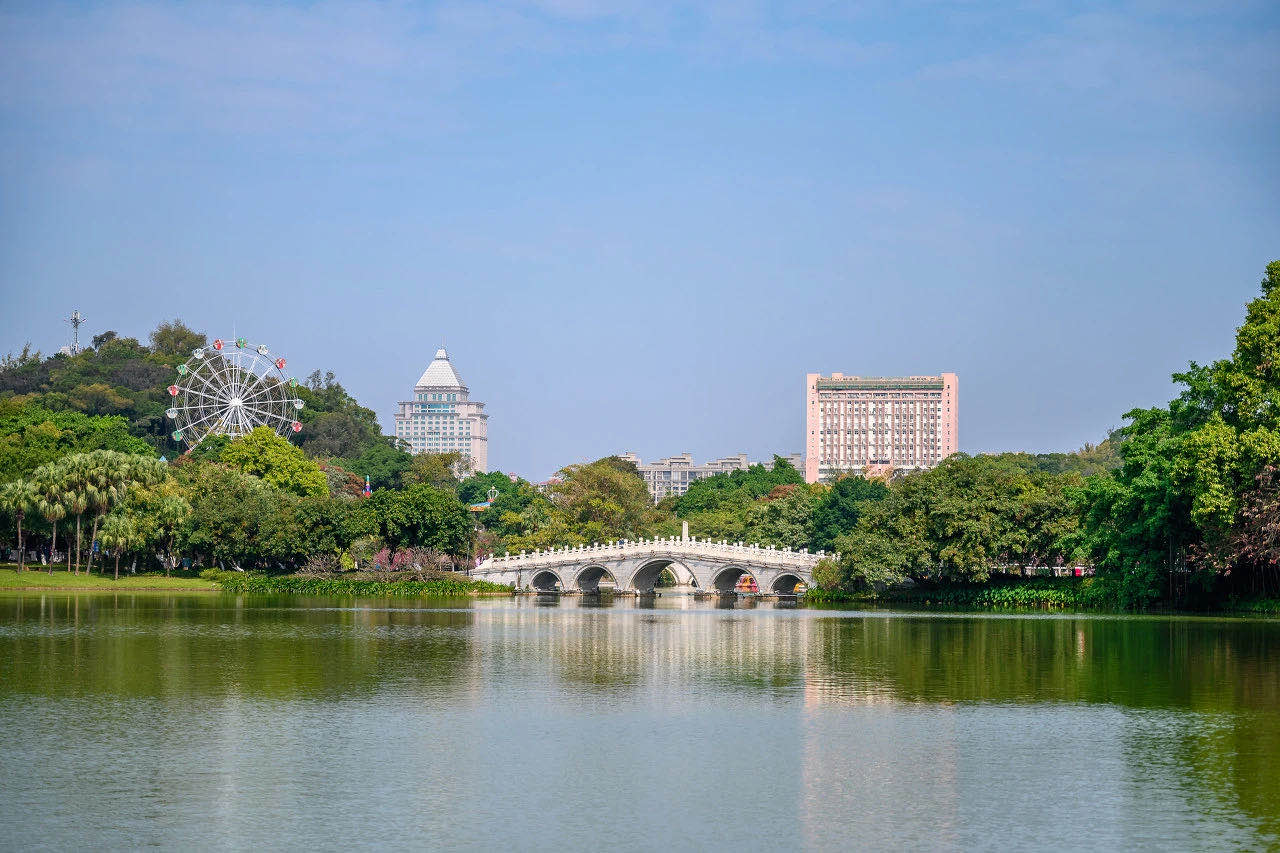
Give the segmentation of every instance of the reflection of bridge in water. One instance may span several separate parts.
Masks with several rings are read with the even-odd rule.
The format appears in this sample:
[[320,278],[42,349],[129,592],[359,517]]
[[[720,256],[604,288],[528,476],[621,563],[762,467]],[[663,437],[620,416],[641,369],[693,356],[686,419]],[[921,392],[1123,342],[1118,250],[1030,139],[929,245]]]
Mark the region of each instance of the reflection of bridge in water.
[[470,573],[472,577],[525,590],[590,594],[608,586],[621,593],[647,593],[653,591],[663,571],[669,572],[679,586],[695,591],[731,593],[743,576],[749,576],[762,594],[793,594],[799,585],[811,586],[813,569],[827,554],[737,543],[702,541],[686,536],[599,544],[489,557]]

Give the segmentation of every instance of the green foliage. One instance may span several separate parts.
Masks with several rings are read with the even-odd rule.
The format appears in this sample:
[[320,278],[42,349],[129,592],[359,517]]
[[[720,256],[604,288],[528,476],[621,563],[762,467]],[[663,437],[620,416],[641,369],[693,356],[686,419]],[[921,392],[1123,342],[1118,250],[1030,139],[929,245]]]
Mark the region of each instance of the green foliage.
[[331,371],[323,374],[317,369],[296,389],[305,406],[299,416],[304,429],[296,435],[300,446],[314,456],[352,460],[384,440],[374,411],[360,405],[343,387]]
[[836,538],[852,531],[861,516],[864,502],[882,501],[888,494],[889,488],[884,482],[856,476],[845,476],[835,481],[819,499],[814,509],[812,525],[812,550],[834,551]]
[[381,437],[373,443],[367,446],[356,456],[341,460],[342,467],[362,478],[369,477],[371,487],[376,490],[401,488],[403,475],[409,470],[414,456],[397,447],[395,438]]
[[230,444],[232,440],[230,436],[213,434],[207,436],[197,445],[186,453],[186,457],[193,460],[217,462],[221,460],[222,454]]
[[413,456],[409,469],[402,474],[403,485],[426,484],[442,490],[456,491],[458,486],[458,474],[469,468],[470,458],[457,451],[438,453],[420,453]]
[[572,540],[561,544],[573,544],[637,538],[643,535],[657,516],[646,486],[633,464],[616,457],[608,457],[591,463],[568,466],[560,471],[561,480],[551,488],[551,502],[554,508],[553,515],[562,523]]
[[460,577],[425,580],[360,580],[354,579],[267,575],[225,571],[202,573],[202,577],[218,582],[223,590],[234,592],[353,597],[425,597],[466,596],[478,593],[511,593],[510,587],[477,580],[468,580]]
[[1094,592],[1092,579],[1060,578],[1021,578],[980,585],[925,586],[906,590],[893,590],[877,597],[886,602],[964,609],[977,608],[990,609],[1040,610],[1051,609],[1098,609],[1104,604]]
[[951,581],[984,581],[997,566],[1050,565],[1068,559],[1078,520],[1067,489],[1080,478],[1031,472],[1017,459],[1002,455],[969,457],[958,453],[931,470],[914,473],[892,483],[884,499],[866,504],[855,530],[836,539],[848,585],[892,583],[900,578],[939,578]]
[[1242,507],[1256,505],[1261,473],[1280,460],[1280,262],[1271,262],[1261,285],[1262,295],[1250,303],[1231,358],[1204,367],[1193,362],[1187,371],[1173,377],[1185,390],[1165,408],[1130,411],[1128,424],[1119,431],[1121,466],[1110,474],[1092,478],[1078,496],[1084,519],[1080,542],[1124,605],[1138,608],[1163,597],[1175,601],[1216,582],[1257,594],[1280,593],[1280,572],[1265,548],[1250,542],[1250,536],[1266,536],[1266,526],[1253,526],[1256,517],[1241,521]]
[[[282,493],[257,477],[217,464],[188,462],[175,469],[190,507],[189,516],[180,527],[180,543],[184,550],[197,552],[212,560],[238,566],[269,565],[282,556],[277,549],[282,539],[280,532]],[[148,515],[158,515],[163,501],[169,496],[157,495]]]
[[43,465],[74,453],[103,449],[135,454],[149,454],[153,451],[146,442],[130,434],[128,421],[118,416],[92,416],[70,411],[51,411],[39,406],[12,400],[0,401],[0,482],[27,476]]
[[675,514],[683,519],[696,514],[744,507],[750,503],[768,495],[778,486],[803,484],[803,477],[788,460],[775,455],[773,469],[768,471],[763,465],[754,465],[745,470],[735,470],[699,480],[691,484],[685,494],[675,501]]
[[825,491],[822,487],[790,484],[777,487],[769,496],[753,504],[747,509],[741,541],[750,544],[770,545],[797,550],[809,547],[813,533],[813,518],[819,495]]
[[221,454],[221,461],[249,474],[259,477],[277,488],[296,495],[319,497],[329,495],[328,481],[318,465],[301,450],[282,438],[268,427],[262,426],[230,442]]
[[400,491],[381,490],[359,503],[352,513],[350,528],[352,539],[361,535],[377,537],[393,551],[405,547],[426,547],[460,558],[470,555],[474,529],[470,514],[454,494],[423,484],[417,484]]
[[498,490],[499,498],[510,495],[514,495],[519,489],[519,484],[530,485],[524,480],[513,480],[507,474],[500,472],[490,472],[473,474],[460,481],[457,486],[457,492],[460,499],[466,504],[476,504],[488,501],[488,493],[491,488]]
[[161,323],[150,335],[150,344],[157,355],[182,361],[195,349],[205,346],[208,342],[205,334],[191,329],[178,318],[170,322]]

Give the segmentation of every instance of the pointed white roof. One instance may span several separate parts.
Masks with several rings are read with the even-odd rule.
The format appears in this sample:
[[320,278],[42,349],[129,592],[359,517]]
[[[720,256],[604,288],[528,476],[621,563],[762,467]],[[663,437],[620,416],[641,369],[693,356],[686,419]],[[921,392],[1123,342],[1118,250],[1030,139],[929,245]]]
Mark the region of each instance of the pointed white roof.
[[458,389],[465,389],[465,384],[454,368],[444,347],[440,347],[436,353],[434,358],[417,382],[415,387],[424,387]]

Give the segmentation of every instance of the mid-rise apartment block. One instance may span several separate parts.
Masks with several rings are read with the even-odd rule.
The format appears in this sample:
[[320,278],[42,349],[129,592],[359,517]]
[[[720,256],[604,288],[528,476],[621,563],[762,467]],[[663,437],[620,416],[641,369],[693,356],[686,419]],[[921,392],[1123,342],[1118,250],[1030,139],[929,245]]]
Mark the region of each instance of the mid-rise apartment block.
[[834,373],[827,377],[817,374],[806,375],[806,481],[811,483],[833,479],[845,473],[878,474],[890,471],[907,471],[933,467],[958,450],[958,416],[957,375],[949,372],[938,376],[864,377]]
[[[692,483],[700,479],[735,470],[745,470],[751,466],[745,453],[697,464],[690,452],[645,464],[634,452],[624,452],[620,457],[635,464],[655,503],[670,495],[679,496],[684,494]],[[797,470],[804,473],[802,454],[791,454],[785,457]],[[772,458],[760,464],[771,470],[774,464]]]
[[487,415],[484,411],[484,403],[470,400],[469,390],[452,364],[445,349],[441,347],[414,387],[413,399],[400,402],[395,417],[396,435],[412,453],[439,453],[455,451],[470,459],[470,471],[478,473],[487,473]]

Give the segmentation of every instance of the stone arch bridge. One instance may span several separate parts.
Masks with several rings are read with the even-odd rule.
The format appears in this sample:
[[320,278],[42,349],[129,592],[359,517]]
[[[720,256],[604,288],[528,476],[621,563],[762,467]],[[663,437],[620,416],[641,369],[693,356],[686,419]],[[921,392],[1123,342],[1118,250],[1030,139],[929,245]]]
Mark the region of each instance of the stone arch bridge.
[[716,542],[686,536],[579,546],[489,557],[470,572],[471,577],[526,590],[592,593],[608,586],[621,593],[651,593],[663,570],[669,571],[681,586],[700,592],[732,593],[743,574],[751,576],[762,594],[793,594],[798,585],[812,586],[812,568],[828,554],[738,543]]

